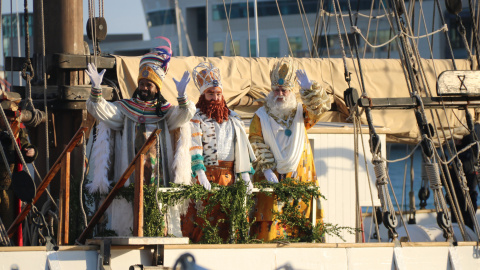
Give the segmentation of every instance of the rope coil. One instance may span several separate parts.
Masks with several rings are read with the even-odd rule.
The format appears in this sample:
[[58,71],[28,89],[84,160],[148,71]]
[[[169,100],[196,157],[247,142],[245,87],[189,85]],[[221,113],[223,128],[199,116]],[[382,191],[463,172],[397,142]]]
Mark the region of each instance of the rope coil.
[[374,169],[377,180],[377,185],[386,185],[387,183],[386,178],[387,172],[386,174],[386,169],[385,162],[382,160],[375,160],[373,161],[374,167]]
[[425,170],[428,178],[430,182],[430,188],[433,190],[440,190],[442,189],[442,185],[440,177],[439,168],[437,163],[428,163],[426,164],[425,165]]

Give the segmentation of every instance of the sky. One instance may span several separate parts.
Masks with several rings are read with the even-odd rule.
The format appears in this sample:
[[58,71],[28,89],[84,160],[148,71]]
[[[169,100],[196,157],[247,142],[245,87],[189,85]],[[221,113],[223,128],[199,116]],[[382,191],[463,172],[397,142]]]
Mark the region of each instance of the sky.
[[[142,6],[141,0],[104,0],[104,16],[107,22],[108,34],[122,34],[143,33],[145,39],[150,39]],[[23,5],[25,1],[15,0],[7,1],[1,1],[2,5],[2,14],[9,14],[11,9],[10,1],[13,3],[13,12],[15,13],[18,7],[19,12],[23,12],[24,8]],[[83,0],[84,32],[87,19],[88,19],[88,0]],[[33,12],[33,0],[28,0],[29,7],[29,11]],[[96,16],[98,16],[98,0],[95,1]]]
[[[107,22],[107,34],[131,34],[142,33],[144,41],[150,39],[141,0],[104,0],[104,16]],[[1,10],[2,14],[10,14],[11,10],[16,13],[17,9],[20,13],[24,13],[24,1],[16,0],[5,1],[1,1]],[[85,35],[86,23],[88,16],[88,0],[83,0],[83,25],[84,33]],[[28,8],[29,12],[33,12],[33,0],[28,0]],[[99,5],[98,7],[99,0],[95,0],[95,15],[98,16]],[[3,57],[0,57],[0,66],[3,66],[4,62]],[[0,51],[3,51],[3,43],[0,43]]]

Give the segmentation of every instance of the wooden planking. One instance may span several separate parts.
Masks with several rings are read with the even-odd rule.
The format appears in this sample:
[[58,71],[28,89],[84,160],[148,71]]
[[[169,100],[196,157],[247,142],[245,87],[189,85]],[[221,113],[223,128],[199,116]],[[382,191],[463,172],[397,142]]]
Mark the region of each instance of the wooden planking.
[[[322,207],[324,210],[324,221],[330,223],[337,224],[341,226],[356,227],[356,212],[355,207],[356,203],[355,180],[354,147],[354,134],[336,134],[326,133],[324,134],[309,134],[309,138],[313,140],[314,154],[317,175],[322,194],[326,196],[326,200],[322,200]],[[363,140],[366,147],[366,157],[370,175],[370,180],[368,179],[366,171],[363,150],[359,141],[359,197],[361,206],[372,206],[370,193],[369,182],[372,187],[372,194],[375,205],[379,205],[378,195],[374,184],[375,178],[368,145],[369,136],[364,136]],[[347,242],[351,243],[355,242],[355,236],[346,232],[342,232],[341,235]],[[340,238],[327,235],[325,240],[329,243],[335,242],[344,243]],[[382,152],[385,153],[385,142],[382,145]],[[385,138],[383,133],[381,137],[384,142]]]
[[[354,173],[352,160],[353,152],[348,150],[353,148],[351,135],[343,134],[320,134],[311,136],[314,140],[315,147],[314,152],[318,178],[320,183],[321,191],[327,199],[322,201],[322,206],[324,210],[324,222],[336,224],[343,226],[355,227],[355,190],[352,184],[352,178],[354,181]],[[326,243],[344,242],[340,238],[326,235]],[[354,235],[347,234],[345,231],[340,234],[348,242],[355,242]]]

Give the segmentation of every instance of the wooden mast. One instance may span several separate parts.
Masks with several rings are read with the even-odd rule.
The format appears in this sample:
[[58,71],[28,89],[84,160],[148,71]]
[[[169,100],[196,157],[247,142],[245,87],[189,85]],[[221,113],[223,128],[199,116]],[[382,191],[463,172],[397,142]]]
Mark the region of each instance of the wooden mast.
[[[45,125],[41,125],[34,129],[30,130],[30,137],[33,143],[38,146],[39,154],[36,164],[42,178],[47,172],[46,157],[45,153],[49,150],[50,163],[56,160],[80,126],[88,126],[87,122],[88,114],[84,105],[70,102],[63,102],[66,95],[64,91],[69,86],[85,85],[83,68],[62,69],[50,64],[55,55],[86,55],[83,37],[83,0],[43,0],[45,1],[34,1],[34,22],[33,26],[34,40],[34,57],[36,61],[35,71],[37,83],[43,86],[42,77],[42,51],[44,45],[47,65],[47,94],[56,92],[60,98],[53,102],[48,102],[48,115],[49,123],[48,127],[49,147],[46,147],[45,134]],[[79,184],[82,174],[82,147],[77,147],[71,154],[72,167],[68,177],[71,181],[70,186],[65,186],[66,183],[60,183],[60,176],[52,182],[51,189],[52,196],[57,198],[59,193],[63,194],[70,189],[73,194],[78,194]],[[59,205],[61,212],[59,218],[67,223],[71,220],[70,233],[83,229],[78,227],[83,223],[78,215],[69,216],[68,211],[75,211],[79,213],[78,209],[70,209],[70,196],[61,196]],[[70,243],[67,230],[67,236],[58,234],[57,241],[61,244]],[[42,36],[42,2],[43,6],[44,29],[45,40]],[[43,101],[37,100],[38,108],[43,110]],[[43,96],[43,93],[37,93],[36,97]],[[73,200],[78,200],[78,196],[74,195]],[[78,203],[71,203],[72,207]],[[43,91],[43,87],[37,89]]]

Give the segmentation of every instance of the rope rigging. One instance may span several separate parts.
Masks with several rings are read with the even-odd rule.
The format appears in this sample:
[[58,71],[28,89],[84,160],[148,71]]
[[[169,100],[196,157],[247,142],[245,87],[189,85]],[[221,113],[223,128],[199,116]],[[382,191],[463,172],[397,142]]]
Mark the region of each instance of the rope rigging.
[[[232,2],[234,0],[231,0],[229,10],[229,12],[227,12],[227,8],[226,5],[225,0],[223,0],[224,10],[226,16],[228,31],[226,39],[227,37],[228,39],[228,35],[230,36],[230,40],[231,44],[230,48],[234,50],[233,51],[234,56],[237,56],[237,52],[236,54],[234,43],[231,29],[230,24],[230,18],[231,14]],[[226,51],[227,42],[225,42],[225,47],[224,51]]]
[[[423,87],[425,87],[425,82],[422,77],[423,73],[423,68],[418,60],[418,50],[415,45],[412,49],[407,43],[405,38],[402,38],[402,44],[403,50],[405,57],[404,57],[410,82],[413,90],[413,95],[420,101],[421,99],[417,92],[422,89],[419,84],[420,82],[424,83]],[[425,113],[421,105],[416,111],[417,119],[423,135],[422,134],[423,147],[427,162],[431,162],[436,159],[432,155],[434,151],[432,144],[428,143],[427,140],[432,135],[430,130],[432,129],[426,121]],[[449,222],[440,217],[446,212],[446,206],[442,195],[437,188],[433,191],[437,194],[434,194],[437,209],[442,209],[438,220],[440,226],[440,222]],[[436,170],[431,169],[427,172],[429,175],[429,179],[435,181],[439,177]],[[417,59],[419,69],[414,65],[411,64],[416,60],[411,61],[410,59]],[[397,24],[400,28],[405,25],[397,18]],[[446,187],[448,197],[451,197],[448,186],[444,186]],[[453,208],[453,211],[457,216],[455,208]],[[429,91],[428,83],[426,86]],[[449,174],[447,170],[447,179]],[[436,111],[438,120],[438,112]],[[409,26],[407,29],[411,29]],[[452,197],[455,197],[454,193]],[[406,20],[408,26],[408,19],[407,21]],[[438,139],[438,134],[436,134]]]
[[[411,26],[406,27],[399,20],[397,15],[397,25],[399,25],[399,31],[403,32],[401,43],[403,50],[403,58],[402,56],[403,63],[406,63],[406,73],[408,79],[409,77],[411,95],[417,99],[420,105],[416,110],[416,114],[419,125],[423,135],[422,144],[422,148],[427,149],[426,154],[426,160],[430,163],[436,165],[431,165],[431,168],[438,167],[435,162],[436,156],[433,156],[433,145],[429,145],[427,139],[431,138],[433,134],[433,128],[426,120],[425,113],[419,93],[424,92],[422,89],[426,89],[430,92],[429,87],[425,80],[423,67],[419,60],[420,59],[417,48],[414,43],[412,48],[406,41],[407,38],[413,39],[415,34],[411,33]],[[442,191],[438,192],[440,186],[439,184],[440,174],[439,170],[429,169],[427,172],[435,191],[434,197],[435,196],[437,211],[444,212],[439,214],[439,220],[445,220],[449,218],[446,213],[446,206]],[[381,167],[376,170],[377,178],[383,179],[383,171]],[[446,31],[446,25],[443,28],[434,32],[420,37],[425,37],[430,36],[440,31]],[[412,5],[410,15],[413,17],[414,11]],[[368,110],[365,110],[368,121]],[[359,45],[355,42],[354,44],[354,48]],[[397,11],[400,9],[396,7],[393,9]],[[350,5],[349,7],[350,14],[352,14]],[[359,65],[360,72],[361,74],[361,65]],[[353,25],[352,18],[350,23]],[[383,184],[382,180],[379,184]],[[345,60],[345,53],[344,55],[344,62]],[[367,39],[362,36],[362,38]]]
[[[382,210],[382,220],[389,233],[389,238],[396,242],[398,241],[398,234],[396,230],[398,223],[394,207],[389,193],[388,184],[392,187],[390,177],[389,179],[385,163],[381,158],[380,143],[380,137],[376,132],[372,122],[371,110],[368,106],[365,110],[370,133],[370,146],[373,157],[372,162],[374,166],[375,174],[377,179],[376,182],[377,188]],[[344,92],[346,103],[348,99],[351,106],[355,103],[353,95],[354,89],[350,87],[350,75],[347,67],[345,50],[343,46],[343,41],[340,32],[339,20],[337,18],[337,27],[340,43],[342,50],[345,73],[345,79],[349,86],[349,88]],[[366,97],[365,87],[361,65],[358,50],[358,44],[355,34],[354,36],[354,43],[353,45],[358,64],[359,71],[358,75],[362,92],[362,96]],[[354,25],[350,3],[348,2],[350,25]],[[409,233],[403,218],[403,214],[400,214],[401,219],[405,227],[408,239],[410,239]],[[334,13],[337,14],[337,8],[333,0]],[[394,194],[393,193],[398,209],[400,209],[398,202]],[[338,16],[341,20],[345,29],[345,24],[342,17]],[[337,0],[338,9],[340,10],[340,2]],[[349,48],[351,48],[348,38],[346,38]],[[375,219],[376,225],[378,224],[377,218]]]

